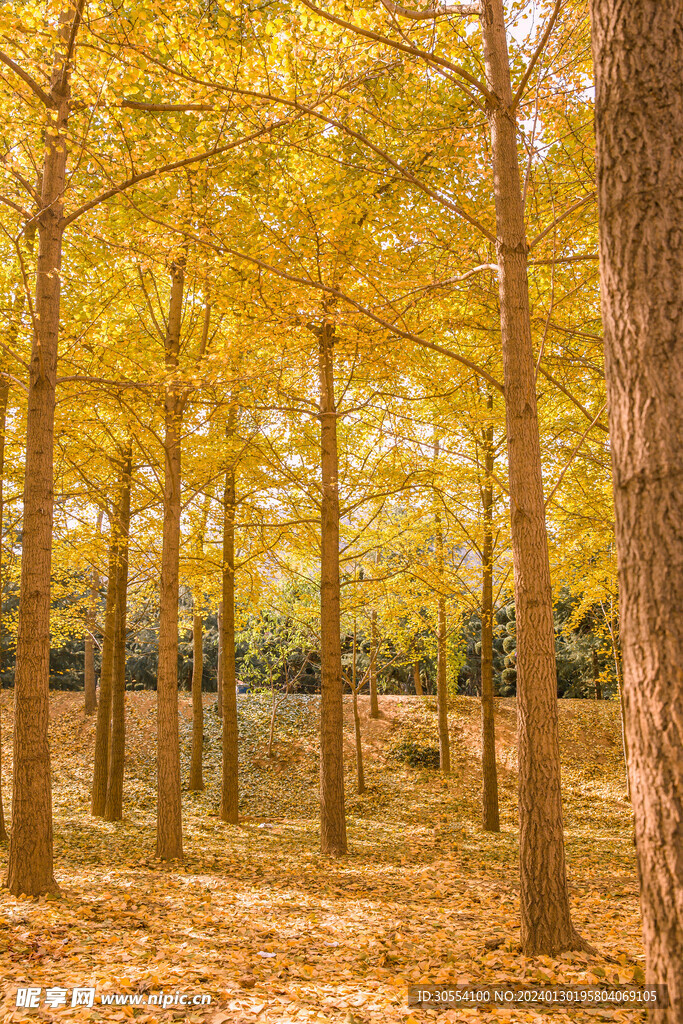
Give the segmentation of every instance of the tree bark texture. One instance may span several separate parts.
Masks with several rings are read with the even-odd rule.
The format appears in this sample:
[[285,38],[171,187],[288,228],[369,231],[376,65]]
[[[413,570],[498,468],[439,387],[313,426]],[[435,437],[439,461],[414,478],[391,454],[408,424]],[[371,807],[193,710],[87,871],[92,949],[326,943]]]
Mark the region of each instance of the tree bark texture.
[[111,689],[111,724],[107,786],[104,814],[106,821],[122,820],[123,781],[125,749],[125,688],[126,654],[127,601],[132,470],[132,445],[127,450],[123,455],[119,517],[119,540],[117,568],[114,637],[114,650]]
[[[3,667],[2,628],[2,532],[4,505],[3,500],[4,463],[6,418],[9,396],[9,383],[0,375],[0,672]],[[0,717],[0,843],[8,840],[4,816],[2,794],[2,755],[1,722]],[[0,689],[0,698],[3,693]]]
[[193,722],[191,764],[189,786],[190,791],[199,791],[204,789],[202,767],[203,739],[203,715],[202,692],[203,664],[203,625],[198,600],[195,596],[195,605],[193,617],[193,664],[192,687]]
[[340,619],[339,517],[337,423],[334,388],[333,326],[325,317],[319,334],[319,375],[320,397],[322,496],[321,507],[321,738],[320,761],[321,849],[325,854],[344,855],[347,851],[344,793],[343,746],[343,712]]
[[517,631],[521,942],[525,955],[551,954],[584,945],[572,926],[567,889],[561,794],[555,654],[551,587],[542,479],[535,381],[528,294],[526,237],[506,34],[503,0],[483,0],[481,19],[487,84],[495,99],[488,109],[491,140],[496,218],[500,313],[504,374],[514,580]]
[[420,662],[416,660],[413,664],[413,679],[416,696],[423,696],[423,691],[420,672]]
[[683,36],[683,8],[680,3],[633,0],[628,5],[612,0],[591,0],[596,86],[597,167],[605,359],[616,519],[625,720],[640,883],[647,981],[668,984],[672,1008],[657,1012],[654,1018],[672,1024],[683,1019],[683,392]]
[[488,424],[484,435],[485,457],[485,477],[482,487],[483,520],[484,532],[482,552],[481,662],[482,765],[482,823],[485,831],[500,832],[495,736],[493,672],[493,509],[492,475],[493,471],[493,428]]
[[55,394],[58,353],[63,222],[63,194],[66,180],[67,148],[67,124],[70,111],[71,66],[65,62],[65,41],[76,31],[81,14],[69,5],[61,16],[60,33],[50,84],[49,130],[46,134],[38,224],[39,244],[27,412],[21,573],[14,697],[15,712],[12,823],[7,883],[11,893],[33,895],[59,890],[53,875],[53,840],[50,756],[48,739],[49,713],[50,588],[53,512],[53,461]]
[[157,854],[162,860],[183,859],[181,789],[178,708],[178,620],[181,489],[181,437],[183,396],[177,376],[184,289],[184,266],[181,260],[171,267],[171,291],[166,339],[166,368],[169,375],[165,396],[164,477],[164,508],[160,597],[159,641],[157,687]]
[[235,646],[235,513],[236,499],[234,466],[230,465],[226,471],[224,497],[221,636],[222,647],[222,775],[220,817],[226,823],[239,824],[238,751],[238,729],[236,687]]

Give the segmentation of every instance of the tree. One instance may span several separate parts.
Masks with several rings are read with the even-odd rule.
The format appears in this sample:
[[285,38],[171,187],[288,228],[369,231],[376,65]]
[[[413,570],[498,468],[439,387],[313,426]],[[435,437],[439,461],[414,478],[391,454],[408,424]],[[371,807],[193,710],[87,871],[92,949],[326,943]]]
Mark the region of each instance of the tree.
[[624,6],[612,0],[591,0],[596,91],[597,166],[604,336],[619,566],[624,693],[648,981],[668,984],[671,1003],[660,1019],[679,1023],[683,1001],[683,859],[680,852],[683,833],[683,716],[683,621],[681,612],[683,596],[683,402],[683,344],[681,339],[683,256],[680,231],[683,220],[683,13],[680,4],[640,0]]

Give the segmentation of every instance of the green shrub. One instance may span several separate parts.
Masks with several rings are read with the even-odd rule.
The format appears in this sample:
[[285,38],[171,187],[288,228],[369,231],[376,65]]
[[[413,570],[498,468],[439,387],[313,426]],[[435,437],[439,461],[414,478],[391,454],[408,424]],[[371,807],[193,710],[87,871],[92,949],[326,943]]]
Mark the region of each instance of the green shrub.
[[388,760],[418,768],[440,769],[440,753],[438,747],[418,742],[405,736],[392,746],[387,753]]

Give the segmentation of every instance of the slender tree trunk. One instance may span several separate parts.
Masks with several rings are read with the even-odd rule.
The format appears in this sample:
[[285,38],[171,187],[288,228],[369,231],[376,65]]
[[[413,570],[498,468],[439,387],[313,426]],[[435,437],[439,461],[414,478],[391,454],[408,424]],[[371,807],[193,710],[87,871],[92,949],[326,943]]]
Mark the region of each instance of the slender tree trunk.
[[319,336],[319,361],[322,493],[321,522],[321,753],[320,760],[321,850],[325,854],[342,855],[347,852],[347,844],[344,799],[343,745],[343,712],[340,623],[339,526],[337,426],[334,387],[333,328],[325,317]]
[[20,597],[14,695],[15,712],[12,823],[7,882],[10,893],[33,895],[59,891],[53,875],[53,837],[49,737],[49,630],[53,503],[53,461],[55,394],[58,351],[64,191],[67,159],[67,123],[70,111],[71,60],[65,63],[65,41],[75,35],[80,19],[80,4],[78,11],[69,6],[62,15],[49,93],[50,105],[44,157],[38,226],[39,240],[27,414]]
[[413,664],[413,679],[416,696],[423,696],[423,690],[420,673],[420,662],[416,660]]
[[184,266],[181,260],[172,266],[172,282],[166,341],[166,367],[170,377],[165,396],[165,448],[164,509],[160,595],[159,643],[157,687],[157,759],[158,781],[157,825],[157,854],[162,860],[183,859],[180,759],[178,714],[178,620],[181,489],[181,435],[183,400],[177,375],[184,288]]
[[370,663],[370,678],[369,682],[370,690],[370,717],[376,719],[380,717],[378,701],[377,680],[378,633],[377,628],[377,613],[373,610],[371,613],[371,640]]
[[[484,830],[495,832],[500,831],[495,736],[493,673],[493,503],[492,483],[493,463],[493,427],[489,424],[486,428],[484,437],[485,451],[485,478],[482,488],[483,520],[484,531],[482,557],[481,666],[482,761],[482,821]],[[492,406],[491,395],[487,405]]]
[[609,630],[615,668],[615,674],[619,701],[622,744],[625,772],[625,778],[627,797],[631,801],[631,793],[629,769],[628,742],[626,732],[623,680],[619,647],[614,624],[614,602],[610,595],[610,614],[608,619],[603,606],[603,611]]
[[125,748],[125,688],[126,654],[127,602],[132,463],[132,444],[123,455],[119,520],[119,544],[116,587],[114,649],[111,692],[111,726],[107,786],[104,816],[107,821],[122,820],[123,781]]
[[[438,600],[437,613],[437,710],[441,771],[446,775],[450,774],[450,745],[448,723],[447,649],[446,640],[446,599],[441,595]],[[440,511],[437,509],[435,516],[435,540],[437,569],[440,588],[444,587],[444,543]],[[434,445],[435,464],[438,460],[439,450],[439,442],[436,438]]]
[[604,338],[620,585],[620,632],[623,655],[623,686],[648,982],[668,984],[671,1007],[655,1014],[657,1020],[680,1024],[683,1017],[683,543],[683,344],[680,330],[683,319],[683,132],[683,9],[680,3],[634,0],[629,5],[610,0],[591,0],[596,78],[597,168]]
[[[4,507],[3,494],[6,417],[9,395],[9,382],[0,377],[0,673],[2,672],[4,661],[4,652],[2,646],[2,598],[3,588],[2,565],[2,532]],[[2,795],[2,772],[1,718],[0,720],[0,842],[5,842],[8,838],[5,824]],[[0,687],[0,698],[3,692]]]
[[234,554],[235,528],[235,469],[231,464],[226,471],[224,498],[222,598],[222,711],[223,730],[222,739],[222,776],[220,817],[225,823],[239,824],[238,753],[238,730],[236,688],[235,647],[235,577]]
[[516,118],[511,109],[512,95],[503,4],[502,0],[482,0],[481,18],[487,83],[497,102],[489,108],[496,215],[499,288],[506,410],[512,541],[517,625],[520,854],[521,940],[525,955],[551,954],[585,945],[572,926],[567,889],[561,795],[556,676],[552,599],[544,505],[527,274],[527,245],[517,149]]
[[355,617],[354,619],[353,648],[352,683],[352,692],[354,723],[356,757],[357,775],[357,793],[360,795],[366,791],[363,761],[361,727],[358,706],[357,657],[357,625]]
[[99,698],[97,709],[92,791],[91,792],[91,813],[95,816],[103,817],[105,810],[109,763],[110,725],[113,681],[117,595],[119,555],[120,551],[120,491],[116,498],[114,511],[111,517],[111,531],[108,564],[108,577],[101,660]]
[[218,634],[218,650],[217,673],[217,702],[218,714],[222,719],[223,707],[222,709],[223,675],[223,666],[222,653],[223,645],[222,638],[223,634],[222,627],[222,601],[219,605],[217,618]]
[[203,666],[203,627],[202,618],[199,612],[199,601],[195,595],[193,621],[193,664],[192,687],[193,721],[191,767],[189,785],[190,791],[200,791],[204,789],[202,770],[203,736],[203,715],[202,692]]
[[595,696],[596,700],[602,700],[602,693],[600,679],[600,669],[599,665],[598,654],[596,650],[593,650],[592,655],[592,663],[594,684]]
[[[97,567],[95,564],[92,570],[88,609],[87,613],[84,666],[84,691],[85,715],[91,715],[95,713],[97,706],[96,684],[94,654],[94,637],[97,603],[99,595],[100,581]],[[96,531],[98,538],[100,534],[103,516],[101,509],[98,514]]]

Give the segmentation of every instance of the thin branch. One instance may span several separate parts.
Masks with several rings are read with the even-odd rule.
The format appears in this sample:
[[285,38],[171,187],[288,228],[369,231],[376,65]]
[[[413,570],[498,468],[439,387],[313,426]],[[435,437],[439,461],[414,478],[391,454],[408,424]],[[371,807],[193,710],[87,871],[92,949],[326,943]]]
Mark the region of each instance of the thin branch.
[[548,23],[539,44],[530,61],[517,89],[511,105],[510,112],[515,111],[537,62],[547,42],[559,14],[562,4],[562,0],[556,0],[556,2]]
[[579,209],[596,199],[596,192],[591,192],[575,203],[556,218],[539,234],[529,243],[529,251],[535,247],[543,238],[555,228],[555,226]]
[[581,447],[586,437],[594,425],[596,425],[599,418],[602,414],[606,407],[606,401],[600,408],[590,424],[585,430],[571,454],[568,461],[564,467],[556,483],[545,501],[546,507],[550,503],[561,484],[565,475]]

